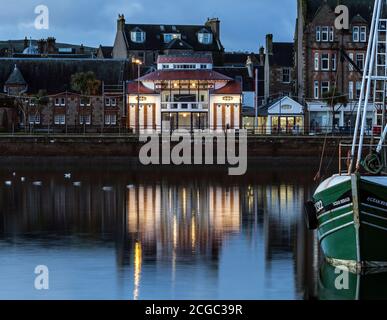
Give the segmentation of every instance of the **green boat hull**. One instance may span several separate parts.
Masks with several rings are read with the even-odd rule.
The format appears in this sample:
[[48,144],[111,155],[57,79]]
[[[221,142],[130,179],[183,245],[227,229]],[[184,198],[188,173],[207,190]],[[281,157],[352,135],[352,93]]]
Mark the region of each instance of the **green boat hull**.
[[331,178],[330,183],[324,182],[317,190],[314,196],[314,200],[318,221],[318,235],[321,247],[328,261],[333,264],[344,265],[357,269],[387,266],[387,187],[386,178],[370,178],[353,175],[345,177],[335,176]]

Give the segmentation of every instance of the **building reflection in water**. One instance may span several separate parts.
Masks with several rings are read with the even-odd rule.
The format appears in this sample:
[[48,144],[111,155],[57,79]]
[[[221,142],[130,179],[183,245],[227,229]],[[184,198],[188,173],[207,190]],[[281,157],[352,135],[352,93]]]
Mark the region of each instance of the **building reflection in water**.
[[[224,296],[217,291],[226,282],[220,274],[228,274],[223,268],[233,264],[237,251],[250,256],[252,260],[239,261],[238,269],[232,270],[236,277],[257,278],[262,288],[246,288],[246,298],[265,298],[261,295],[279,290],[278,296],[273,295],[266,298],[306,298],[306,293],[314,290],[310,283],[317,272],[315,242],[305,230],[302,214],[303,201],[312,191],[298,175],[294,184],[292,177],[287,178],[261,174],[242,181],[226,182],[195,177],[170,180],[166,178],[158,179],[156,183],[123,174],[97,176],[86,172],[79,178],[83,185],[76,187],[58,174],[45,174],[40,188],[31,184],[36,177],[26,175],[27,183],[14,183],[12,187],[0,186],[0,240],[11,242],[17,239],[38,239],[45,247],[49,247],[53,236],[59,237],[64,245],[72,246],[74,239],[67,243],[62,236],[76,238],[78,243],[94,240],[115,244],[117,270],[108,270],[116,274],[119,285],[125,293],[130,288],[130,299],[153,298],[201,298],[199,290],[208,290],[208,297],[216,298]],[[155,283],[163,283],[163,290],[169,286],[168,292],[156,292]],[[109,184],[113,187],[110,192],[103,191],[103,186]],[[230,247],[233,238],[239,247]],[[127,188],[128,180],[134,183]],[[226,297],[232,297],[231,291]],[[305,289],[310,285],[313,289]]]

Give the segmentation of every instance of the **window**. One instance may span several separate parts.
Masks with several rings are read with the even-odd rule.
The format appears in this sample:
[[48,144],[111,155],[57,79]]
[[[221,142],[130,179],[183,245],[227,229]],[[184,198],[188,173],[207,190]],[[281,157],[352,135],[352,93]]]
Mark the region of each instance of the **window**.
[[315,99],[319,99],[319,83],[318,81],[314,81],[314,97]]
[[143,43],[145,40],[145,32],[141,31],[132,31],[131,34],[131,41],[137,43]]
[[164,37],[164,42],[167,43],[168,43],[174,39],[181,39],[181,35],[176,33],[177,34],[171,33],[167,33],[163,35]]
[[115,107],[117,102],[116,99],[117,98],[106,98],[105,101],[105,106],[108,107]]
[[55,125],[64,125],[65,123],[65,115],[63,114],[56,114],[54,117],[54,121]]
[[91,105],[91,101],[90,98],[86,98],[84,97],[80,99],[80,106],[89,106]]
[[329,27],[322,27],[322,29],[321,38],[323,42],[328,42],[329,40]]
[[282,82],[285,83],[289,83],[291,82],[290,75],[290,68],[283,68],[282,71]]
[[176,64],[172,67],[174,67],[174,69],[196,69],[196,65],[194,64]]
[[349,84],[349,100],[353,100],[354,96],[354,85],[353,81],[350,81]]
[[[349,57],[353,62],[354,60],[354,54],[353,53],[349,53]],[[350,62],[349,64],[349,71],[353,71],[354,69],[352,64]]]
[[80,115],[79,120],[80,124],[83,125],[90,125],[91,123],[91,115]]
[[28,116],[29,120],[29,124],[40,124],[40,114],[31,114]]
[[[356,86],[356,95],[357,99],[359,99],[361,94],[362,84],[362,82],[361,81],[357,81]],[[372,96],[372,93],[371,94]]]
[[203,44],[211,44],[213,41],[213,35],[210,33],[199,33],[198,36],[198,41]]
[[321,57],[321,70],[326,71],[330,70],[329,69],[329,54],[322,54]]
[[358,26],[354,26],[356,27],[353,27],[353,34],[352,32],[353,38],[353,42],[359,42],[360,36],[359,38],[359,34],[360,30]]
[[117,121],[117,117],[116,114],[106,114],[105,117],[105,125],[116,125]]
[[329,37],[329,41],[332,42],[334,42],[334,28],[332,27],[330,27]]
[[205,64],[201,64],[200,67],[200,69],[207,69],[207,65]]
[[331,59],[332,57],[332,70],[335,71],[336,71],[337,67],[337,58],[336,54],[332,54]]
[[319,53],[315,53],[314,66],[315,71],[319,71]]
[[360,28],[360,42],[366,42],[367,40],[367,27],[364,26]]
[[321,84],[321,95],[324,96],[324,94],[325,94],[330,91],[329,90],[330,85],[329,81],[322,81]]
[[359,70],[363,70],[364,66],[364,54],[356,54],[356,62],[357,66],[361,69]]
[[65,106],[65,98],[55,98],[55,106]]
[[162,69],[169,69],[169,64],[163,64],[162,67]]
[[321,40],[321,28],[322,27],[318,26],[316,28],[316,42],[320,42]]

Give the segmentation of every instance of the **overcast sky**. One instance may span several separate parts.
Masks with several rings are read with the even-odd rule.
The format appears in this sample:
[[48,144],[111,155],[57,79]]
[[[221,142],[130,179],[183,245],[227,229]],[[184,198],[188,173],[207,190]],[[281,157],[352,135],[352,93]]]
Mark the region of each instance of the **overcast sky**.
[[[8,2],[0,11],[0,40],[21,39],[25,37],[42,38],[53,36],[60,42],[65,42],[93,46],[113,44],[118,13],[124,13],[127,23],[182,24],[203,24],[208,17],[219,17],[221,21],[221,40],[227,51],[257,51],[260,45],[264,45],[265,34],[274,33],[274,41],[292,41],[296,16],[296,0],[201,0],[99,0],[17,0]],[[49,30],[35,30],[34,21],[37,16],[34,12],[36,5],[46,5],[49,9]]]

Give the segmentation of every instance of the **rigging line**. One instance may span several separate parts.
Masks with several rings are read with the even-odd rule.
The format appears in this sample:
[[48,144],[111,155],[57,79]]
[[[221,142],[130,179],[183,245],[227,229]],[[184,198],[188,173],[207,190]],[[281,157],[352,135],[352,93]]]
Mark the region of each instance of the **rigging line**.
[[[319,169],[314,179],[315,182],[319,181],[321,178],[321,174],[323,163],[323,162],[325,155],[326,146],[329,132],[327,131],[324,138],[324,142],[320,160]],[[335,96],[337,88],[338,73],[340,72],[336,71],[336,75],[334,85],[333,91],[333,95],[331,97],[331,104],[332,108],[334,108],[333,103]],[[332,126],[333,124],[334,118],[333,120],[332,118]]]

